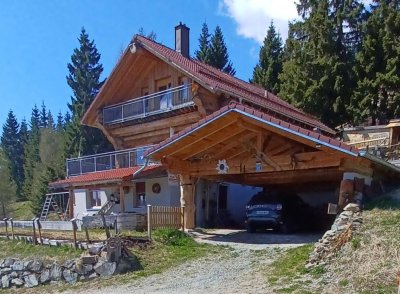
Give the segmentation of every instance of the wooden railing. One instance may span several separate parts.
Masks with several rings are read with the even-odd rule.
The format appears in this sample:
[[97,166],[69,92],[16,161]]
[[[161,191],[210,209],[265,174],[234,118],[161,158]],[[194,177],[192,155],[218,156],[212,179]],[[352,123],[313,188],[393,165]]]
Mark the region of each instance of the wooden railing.
[[180,229],[184,228],[184,207],[155,206],[147,205],[147,221],[149,237],[151,237],[151,231],[155,229]]

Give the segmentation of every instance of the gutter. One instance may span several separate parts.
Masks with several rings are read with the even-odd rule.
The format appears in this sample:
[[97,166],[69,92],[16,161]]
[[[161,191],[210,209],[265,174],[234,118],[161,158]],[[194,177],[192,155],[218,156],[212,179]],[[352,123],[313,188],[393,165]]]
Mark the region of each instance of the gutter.
[[394,171],[400,173],[400,167],[394,165],[386,161],[371,154],[366,151],[360,151],[359,154],[359,156],[367,159],[375,163],[385,167]]

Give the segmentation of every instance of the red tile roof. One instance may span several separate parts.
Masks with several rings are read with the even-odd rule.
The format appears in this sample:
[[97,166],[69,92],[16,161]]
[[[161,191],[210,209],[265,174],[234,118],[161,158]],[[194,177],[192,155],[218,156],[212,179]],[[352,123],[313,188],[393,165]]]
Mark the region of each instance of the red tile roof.
[[314,131],[308,130],[292,124],[281,121],[267,114],[250,107],[232,101],[229,105],[222,108],[196,123],[188,127],[171,137],[161,142],[148,150],[144,155],[146,156],[161,149],[171,142],[178,140],[191,131],[202,126],[211,120],[217,117],[228,113],[232,111],[239,111],[256,117],[264,121],[286,129],[291,132],[297,133],[300,136],[305,136],[312,140],[319,140],[323,144],[331,147],[354,155],[358,155],[358,149],[353,146],[350,146],[336,139],[326,136]]
[[174,66],[185,72],[204,86],[208,87],[212,91],[220,91],[240,99],[241,98],[249,102],[260,106],[277,113],[287,118],[287,120],[293,120],[308,125],[312,127],[316,127],[328,133],[334,134],[334,131],[313,117],[300,110],[273,94],[259,87],[234,77],[215,68],[193,59],[185,57],[176,51],[142,36],[136,36],[133,41],[141,45],[150,52]]
[[[128,181],[133,179],[133,174],[139,170],[142,166],[136,166],[129,168],[121,168],[108,170],[104,171],[94,172],[84,174],[76,176],[72,176],[68,178],[50,183],[49,185],[53,187],[60,186],[71,186],[84,183],[87,184],[89,183],[117,181]],[[140,174],[147,173],[153,171],[162,167],[161,165],[150,165],[145,168]]]

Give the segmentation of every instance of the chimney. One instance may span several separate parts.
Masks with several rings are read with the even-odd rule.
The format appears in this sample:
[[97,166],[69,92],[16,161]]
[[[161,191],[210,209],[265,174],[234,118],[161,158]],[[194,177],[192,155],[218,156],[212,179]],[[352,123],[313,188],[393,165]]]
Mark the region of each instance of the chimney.
[[188,58],[190,57],[189,54],[189,30],[190,30],[186,25],[181,22],[175,28],[175,50],[180,53],[184,56]]

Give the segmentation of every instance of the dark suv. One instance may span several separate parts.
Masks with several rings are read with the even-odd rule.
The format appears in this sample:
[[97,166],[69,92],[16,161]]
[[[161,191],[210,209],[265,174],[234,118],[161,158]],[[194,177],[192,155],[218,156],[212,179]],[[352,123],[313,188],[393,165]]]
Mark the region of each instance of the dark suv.
[[288,233],[299,230],[307,226],[308,221],[312,212],[309,206],[305,203],[295,193],[291,192],[263,191],[254,195],[246,206],[246,220],[245,222],[247,231],[252,233],[259,229],[272,229],[284,233]]

